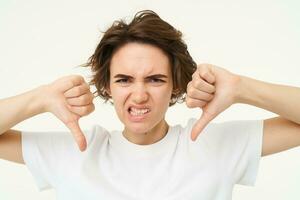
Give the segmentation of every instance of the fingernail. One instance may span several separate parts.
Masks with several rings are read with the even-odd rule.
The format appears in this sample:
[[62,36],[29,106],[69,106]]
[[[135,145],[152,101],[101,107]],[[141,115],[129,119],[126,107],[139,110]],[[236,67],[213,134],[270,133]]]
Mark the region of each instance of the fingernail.
[[195,138],[192,133],[191,138],[192,139],[190,140],[195,141]]
[[86,145],[80,145],[79,150],[80,148],[81,153],[82,152],[86,150]]

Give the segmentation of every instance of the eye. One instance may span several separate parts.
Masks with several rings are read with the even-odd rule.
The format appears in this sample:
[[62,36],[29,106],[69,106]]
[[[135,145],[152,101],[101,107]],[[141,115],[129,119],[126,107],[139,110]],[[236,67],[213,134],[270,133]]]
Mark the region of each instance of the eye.
[[164,80],[156,78],[151,78],[150,81],[151,82],[157,83],[158,82],[166,82]]
[[128,83],[128,79],[127,79],[123,78],[125,79],[120,79],[115,81],[115,82],[120,83]]

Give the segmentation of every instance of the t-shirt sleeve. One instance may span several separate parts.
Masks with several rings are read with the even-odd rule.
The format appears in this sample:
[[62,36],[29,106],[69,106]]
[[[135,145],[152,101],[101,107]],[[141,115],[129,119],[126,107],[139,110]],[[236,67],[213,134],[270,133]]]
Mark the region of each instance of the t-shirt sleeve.
[[258,172],[259,164],[261,158],[262,152],[263,126],[263,120],[253,120],[251,121],[236,121],[223,124],[225,132],[223,134],[229,133],[230,137],[229,140],[224,140],[229,144],[223,144],[225,145],[232,146],[228,152],[229,156],[227,172],[233,175],[235,184],[247,185],[254,186]]
[[[31,173],[36,183],[39,190],[41,191],[46,189],[53,188],[60,182],[61,174],[64,173],[66,162],[70,163],[78,161],[76,159],[80,158],[81,153],[76,144],[71,133],[67,132],[28,132],[24,131],[22,134],[22,152],[24,161],[27,167]],[[89,136],[87,135],[85,130],[85,137]]]
[[[233,184],[254,185],[257,175],[262,152],[263,124],[263,120],[239,120],[237,121],[231,121],[220,123],[212,123],[207,126],[199,136],[197,139],[199,144],[205,144],[208,150],[215,159],[216,161],[216,165],[220,166],[222,176],[227,179],[231,177]],[[190,122],[195,124],[195,119]]]

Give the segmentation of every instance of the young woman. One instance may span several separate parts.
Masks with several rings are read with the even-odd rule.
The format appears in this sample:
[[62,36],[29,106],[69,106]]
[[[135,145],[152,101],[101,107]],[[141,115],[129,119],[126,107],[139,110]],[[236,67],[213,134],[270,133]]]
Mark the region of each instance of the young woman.
[[[70,76],[61,78],[47,85],[43,85],[24,94],[0,100],[0,158],[26,164],[33,175],[40,190],[52,187],[57,190],[57,199],[195,199],[218,200],[230,199],[234,184],[252,185],[255,180],[260,157],[298,146],[300,142],[300,105],[296,99],[300,99],[300,89],[298,88],[267,83],[232,73],[220,67],[208,64],[201,64],[197,66],[189,54],[180,32],[164,21],[153,11],[141,11],[135,15],[134,19],[128,24],[122,21],[115,22],[105,33],[86,67],[91,67],[93,74],[92,84],[96,86],[98,95],[113,104],[119,118],[124,125],[124,130],[108,132],[102,125],[94,126],[90,131],[82,131],[77,123],[80,118],[94,111],[93,96],[88,85],[81,76]],[[263,120],[241,121],[233,121],[221,123],[209,123],[217,115],[234,103],[247,103],[277,113],[279,117]],[[67,126],[72,134],[63,132],[23,132],[9,128],[26,119],[44,112],[51,112]],[[203,112],[199,119],[190,119],[186,126],[169,126],[165,118],[167,108],[183,100],[189,108],[201,107]]]

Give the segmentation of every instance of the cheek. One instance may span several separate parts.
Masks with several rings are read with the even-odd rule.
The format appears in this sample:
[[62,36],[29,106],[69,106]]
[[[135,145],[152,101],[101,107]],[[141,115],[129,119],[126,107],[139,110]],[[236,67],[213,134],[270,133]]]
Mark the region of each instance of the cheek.
[[116,111],[118,115],[121,115],[123,113],[124,105],[125,102],[128,96],[128,92],[126,90],[122,89],[116,89],[111,91],[112,98],[114,105]]
[[120,103],[122,101],[124,101],[126,97],[129,94],[127,94],[128,92],[129,91],[123,88],[112,88],[111,92],[112,98],[115,101],[113,102]]
[[168,105],[166,106],[168,107],[171,97],[172,91],[169,89],[167,88],[163,90],[154,90],[152,94],[153,98],[158,102],[162,104]]

